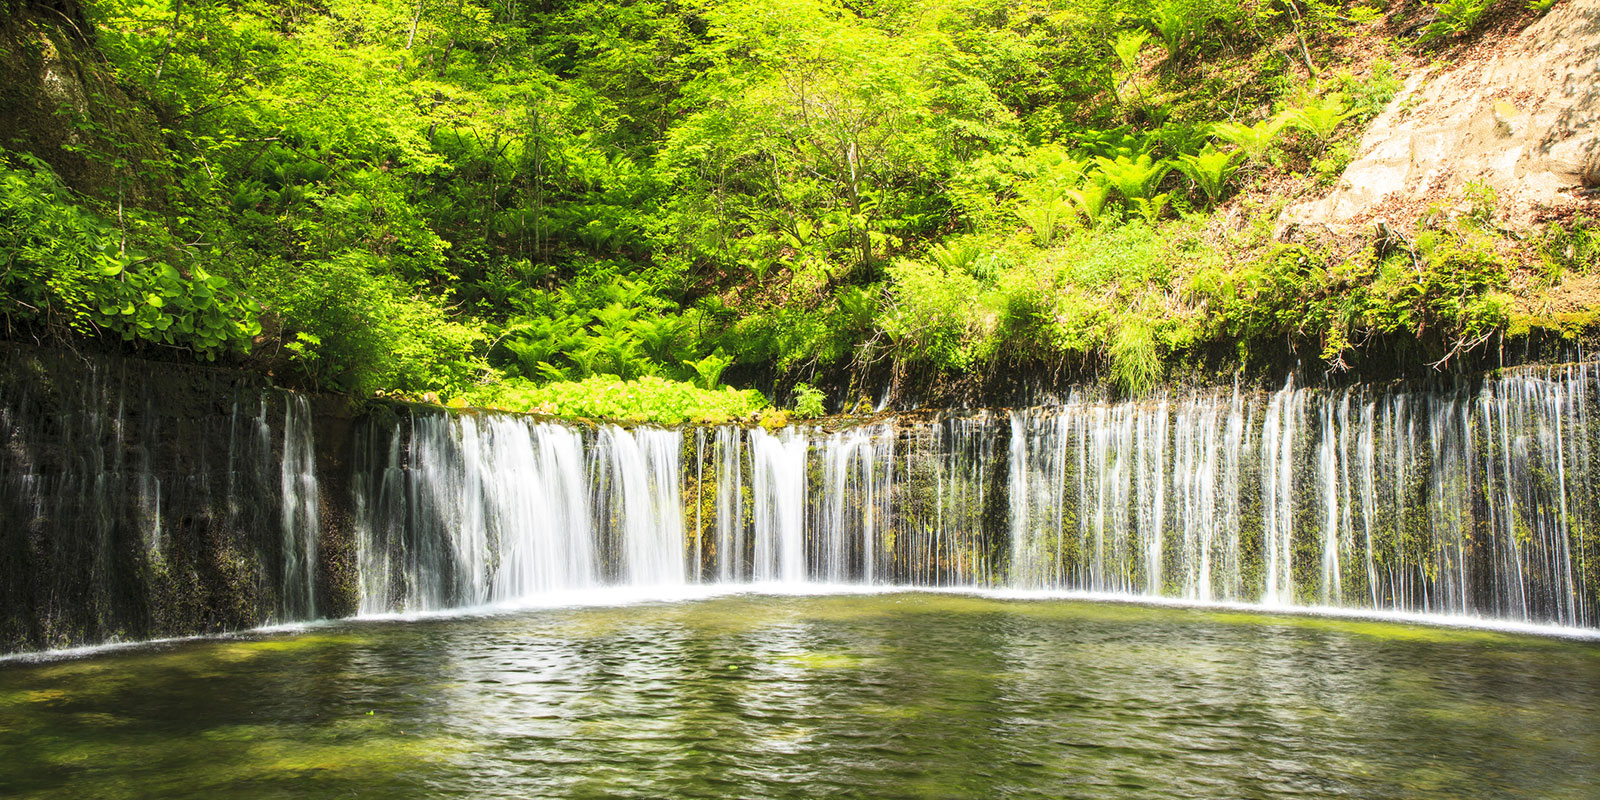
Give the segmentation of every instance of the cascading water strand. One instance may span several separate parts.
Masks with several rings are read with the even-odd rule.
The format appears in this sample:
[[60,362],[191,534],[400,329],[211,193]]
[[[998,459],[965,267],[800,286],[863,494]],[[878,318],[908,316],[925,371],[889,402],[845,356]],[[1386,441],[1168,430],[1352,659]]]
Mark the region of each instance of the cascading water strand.
[[[1597,435],[1587,424],[1595,366],[1516,370],[1446,390],[1361,387],[1329,391],[1293,385],[1261,397],[1233,390],[1172,400],[1110,403],[1077,394],[1054,406],[837,429],[720,427],[706,432],[568,426],[505,415],[418,414],[407,433],[373,429],[365,450],[388,454],[361,467],[364,611],[434,608],[528,599],[543,592],[600,585],[661,586],[691,581],[801,585],[823,583],[1042,588],[1193,600],[1367,608],[1588,625],[1595,620],[1596,494],[1573,475],[1587,474]],[[396,492],[395,469],[409,476],[407,492]]]

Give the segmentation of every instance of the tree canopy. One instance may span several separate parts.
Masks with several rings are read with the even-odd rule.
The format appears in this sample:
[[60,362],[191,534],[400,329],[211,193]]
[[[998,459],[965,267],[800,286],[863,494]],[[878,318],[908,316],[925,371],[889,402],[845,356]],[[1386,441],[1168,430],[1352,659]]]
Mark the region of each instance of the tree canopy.
[[[118,180],[74,186],[22,143],[0,143],[0,283],[10,335],[112,336],[144,350],[238,360],[309,388],[537,408],[594,376],[655,386],[690,418],[751,412],[749,395],[713,393],[727,377],[771,391],[804,382],[831,385],[833,408],[854,402],[849,376],[910,370],[959,378],[1011,364],[1073,364],[1132,393],[1149,389],[1185,353],[1222,344],[1248,359],[1263,342],[1288,342],[1341,369],[1362,356],[1361,342],[1400,334],[1447,358],[1508,324],[1511,273],[1588,269],[1595,225],[1582,220],[1548,231],[1537,245],[1509,245],[1488,214],[1412,233],[1399,248],[1374,240],[1352,250],[1277,241],[1271,226],[1286,199],[1328,186],[1351,157],[1359,129],[1391,100],[1407,63],[1441,53],[1474,28],[1407,38],[1416,10],[1314,0],[1237,3],[1220,0],[633,0],[88,0],[93,43],[79,59],[125,93],[126,102],[61,101],[58,116],[85,157],[102,162]],[[1389,57],[1356,57],[1351,43],[1384,44]],[[27,33],[11,44],[49,47],[52,35]]]

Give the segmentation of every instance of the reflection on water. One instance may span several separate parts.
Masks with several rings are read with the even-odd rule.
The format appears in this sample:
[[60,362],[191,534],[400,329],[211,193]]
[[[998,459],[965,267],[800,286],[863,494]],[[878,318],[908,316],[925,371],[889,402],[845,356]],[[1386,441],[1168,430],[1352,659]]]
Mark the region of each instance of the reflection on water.
[[1592,797],[1600,775],[1600,646],[1495,633],[1181,609],[924,594],[729,598],[686,603],[537,611],[486,617],[339,624],[295,635],[172,644],[57,662],[0,664],[0,795],[11,797],[820,797]]

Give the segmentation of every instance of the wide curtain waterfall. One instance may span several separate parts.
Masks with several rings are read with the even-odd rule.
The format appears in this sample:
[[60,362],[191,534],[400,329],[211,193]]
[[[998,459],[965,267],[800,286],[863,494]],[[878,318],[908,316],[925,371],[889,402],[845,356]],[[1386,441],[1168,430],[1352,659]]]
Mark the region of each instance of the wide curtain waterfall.
[[689,583],[858,584],[1073,590],[1118,595],[1461,614],[1582,626],[1595,625],[1600,511],[1590,472],[1600,431],[1590,425],[1600,369],[1588,365],[1517,369],[1439,389],[1364,386],[1333,390],[1286,386],[1273,393],[1224,391],[1115,404],[1085,394],[1037,408],[884,420],[836,430],[799,426],[775,431],[731,426],[686,431],[568,425],[503,414],[418,411],[359,431],[353,477],[363,611],[422,610],[532,601],[548,593],[610,585],[669,586]]

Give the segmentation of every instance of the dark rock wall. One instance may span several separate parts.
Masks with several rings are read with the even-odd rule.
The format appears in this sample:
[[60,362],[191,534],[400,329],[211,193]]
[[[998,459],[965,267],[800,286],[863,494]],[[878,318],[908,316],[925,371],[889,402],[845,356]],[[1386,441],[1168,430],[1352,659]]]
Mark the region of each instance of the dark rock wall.
[[[286,423],[311,424],[290,418],[288,395],[256,377],[228,370],[157,363],[0,345],[0,632],[0,653],[234,630],[286,619],[284,546],[283,455]],[[349,533],[347,470],[342,463],[349,427],[338,401],[317,402],[318,562],[312,576],[318,616],[347,614],[355,609],[354,545]]]

